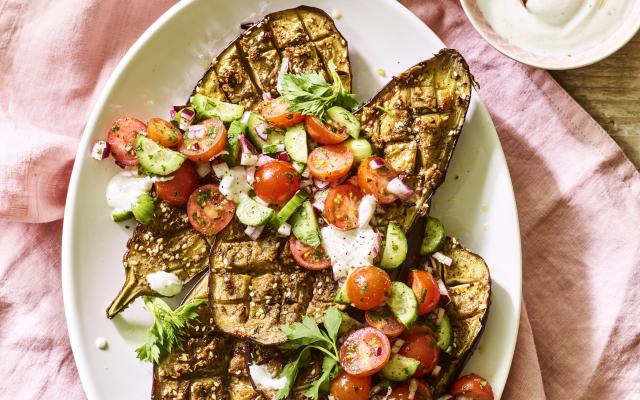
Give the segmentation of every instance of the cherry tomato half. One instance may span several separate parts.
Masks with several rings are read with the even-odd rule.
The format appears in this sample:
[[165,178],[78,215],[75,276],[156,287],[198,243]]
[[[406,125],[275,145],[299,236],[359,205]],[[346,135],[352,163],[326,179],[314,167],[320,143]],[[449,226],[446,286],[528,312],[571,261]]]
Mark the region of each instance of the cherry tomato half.
[[191,194],[195,190],[200,186],[200,180],[191,161],[185,160],[179,169],[170,175],[173,179],[167,181],[154,183],[155,189],[157,194],[160,199],[172,205],[182,205],[186,204]]
[[187,205],[187,214],[190,222],[194,229],[203,234],[208,235],[215,235],[225,228],[231,221],[234,217],[236,208],[235,203],[225,198],[220,192],[217,185],[212,184],[208,184],[200,187],[193,192],[189,198]]
[[388,274],[382,269],[372,266],[366,267],[359,267],[350,274],[345,284],[347,296],[354,307],[363,310],[368,310],[382,305],[390,294],[391,290],[391,280]]
[[332,380],[330,387],[330,394],[333,396],[334,400],[367,400],[369,397],[369,393],[371,389],[371,377],[369,376],[359,377],[353,376],[343,372]]
[[334,182],[347,175],[353,164],[354,160],[353,154],[345,145],[328,145],[315,148],[308,156],[308,165],[310,173],[316,178],[323,181],[329,181]]
[[310,137],[317,143],[326,145],[337,144],[346,140],[350,136],[342,129],[337,127],[332,124],[325,124],[317,116],[306,116],[305,121],[305,128]]
[[388,307],[381,307],[373,310],[366,311],[365,318],[367,325],[371,326],[379,330],[390,338],[394,338],[400,336],[405,331],[405,327],[398,321]]
[[[389,182],[398,175],[389,164],[381,157],[373,156],[362,161],[358,169],[358,177],[359,185],[363,192],[375,196],[381,204],[387,204],[391,203],[397,199],[397,196],[387,191],[386,188]],[[372,160],[373,164],[382,163],[383,165],[377,168],[372,168]]]
[[261,109],[261,114],[270,122],[282,128],[290,127],[303,121],[304,117],[301,113],[290,111],[288,102],[283,97],[279,97],[264,104]]
[[182,142],[182,135],[179,129],[178,129],[169,122],[160,118],[151,118],[147,124],[147,136],[160,145],[171,148],[179,146]]
[[461,377],[455,381],[451,389],[451,394],[455,396],[463,394],[468,395],[474,399],[481,400],[493,400],[494,397],[491,385],[489,384],[487,380],[475,374],[471,374]]
[[289,242],[292,255],[298,265],[311,270],[319,270],[329,268],[331,264],[322,247],[314,248],[303,243],[294,236],[292,235]]
[[[395,388],[387,399],[388,400],[410,400],[410,382],[409,382]],[[415,380],[417,384],[414,400],[431,400],[432,396],[431,391],[429,387],[426,383],[419,380]]]
[[300,188],[300,176],[290,163],[279,160],[273,160],[259,167],[255,174],[255,180],[254,189],[257,195],[263,200],[271,204],[284,205],[289,201]]
[[363,195],[362,191],[358,187],[348,184],[343,184],[330,189],[325,202],[325,206],[324,215],[328,223],[332,224],[337,228],[343,230],[355,229],[358,225],[358,208]]
[[421,362],[421,366],[414,375],[414,377],[419,377],[431,372],[434,369],[438,362],[440,354],[440,350],[436,343],[435,335],[427,334],[409,334],[404,337],[405,343],[400,349],[399,354],[408,357],[416,359]]
[[132,166],[139,165],[139,161],[136,157],[135,150],[135,139],[141,132],[146,130],[146,125],[141,121],[135,118],[129,117],[125,117],[119,119],[114,122],[109,131],[107,137],[107,142],[111,147],[111,153],[114,157],[117,163],[124,166]]
[[391,351],[389,339],[381,332],[374,328],[370,327],[366,327],[357,330],[350,334],[340,348],[340,363],[346,373],[357,377],[370,376],[380,371],[388,362],[390,357]]
[[409,273],[408,281],[418,301],[419,307],[419,315],[424,315],[434,310],[438,304],[440,299],[440,294],[437,282],[436,281],[432,274],[426,271],[418,270],[414,270]]
[[182,143],[180,146],[179,151],[192,161],[200,163],[209,161],[224,150],[227,138],[227,132],[225,127],[221,120],[217,118],[211,118],[199,123],[205,128],[199,131],[192,126],[188,132],[184,134]]

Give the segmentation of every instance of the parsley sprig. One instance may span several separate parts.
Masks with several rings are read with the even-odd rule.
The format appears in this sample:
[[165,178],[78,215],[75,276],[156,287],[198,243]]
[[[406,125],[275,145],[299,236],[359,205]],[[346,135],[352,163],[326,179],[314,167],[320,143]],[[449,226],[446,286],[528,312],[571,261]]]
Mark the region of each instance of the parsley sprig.
[[289,103],[290,110],[300,112],[309,115],[315,115],[323,118],[327,109],[335,105],[343,107],[350,111],[354,110],[358,107],[358,103],[352,94],[348,93],[343,86],[339,75],[334,64],[330,61],[329,66],[329,71],[333,82],[330,84],[325,80],[323,76],[317,73],[295,74],[284,74],[282,81],[282,94]]
[[188,326],[190,321],[198,317],[196,309],[208,301],[200,299],[192,300],[173,310],[160,298],[146,296],[143,298],[146,309],[154,316],[154,322],[147,332],[145,343],[136,349],[137,358],[143,361],[147,361],[157,363],[176,347],[182,348],[183,330]]
[[287,384],[277,392],[277,399],[284,399],[289,396],[294,386],[299,369],[308,363],[312,350],[321,351],[324,355],[322,366],[322,375],[310,385],[304,393],[306,397],[317,400],[321,391],[327,392],[331,381],[340,371],[338,351],[336,343],[339,329],[342,322],[342,313],[333,307],[327,310],[323,318],[324,329],[319,328],[314,319],[306,315],[301,322],[285,326],[281,328],[289,340],[279,347],[286,350],[292,350],[301,349],[297,358],[286,365],[280,375],[287,378]]

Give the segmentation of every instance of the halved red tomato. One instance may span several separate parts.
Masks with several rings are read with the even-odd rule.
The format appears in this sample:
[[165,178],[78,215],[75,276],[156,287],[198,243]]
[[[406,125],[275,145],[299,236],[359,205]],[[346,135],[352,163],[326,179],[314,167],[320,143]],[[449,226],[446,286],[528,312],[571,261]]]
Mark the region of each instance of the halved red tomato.
[[354,160],[353,154],[345,145],[328,145],[315,148],[309,155],[307,163],[310,173],[316,178],[323,181],[329,181],[334,182],[347,175],[353,164]]
[[282,128],[290,127],[303,121],[304,117],[301,113],[290,111],[288,102],[282,97],[278,97],[278,98],[271,100],[263,105],[260,111],[263,116],[270,122]]
[[386,190],[388,183],[398,175],[388,163],[382,157],[374,156],[362,161],[358,169],[358,177],[359,185],[363,192],[375,196],[381,204],[387,204],[391,203],[397,199],[397,196],[391,193]]
[[339,128],[331,124],[324,124],[318,117],[309,115],[305,119],[305,127],[308,134],[315,142],[326,145],[337,144],[346,140],[349,136],[344,129]]
[[208,184],[200,187],[193,192],[190,196],[187,205],[187,214],[190,222],[194,229],[203,234],[211,236],[217,234],[222,230],[230,223],[234,216],[236,207],[235,203],[225,198],[220,192],[217,185],[212,184]]
[[[387,399],[388,400],[409,400],[412,398],[410,395],[411,390],[410,389],[411,381],[395,388]],[[415,379],[416,389],[413,399],[416,400],[432,400],[432,394],[430,388],[425,382]]]
[[453,396],[464,394],[474,399],[481,400],[493,400],[494,398],[492,388],[488,381],[480,376],[475,374],[472,374],[461,377],[455,381],[451,389],[451,393]]
[[388,274],[382,269],[372,266],[366,267],[359,267],[350,274],[347,279],[345,285],[347,296],[354,307],[363,310],[368,310],[382,305],[391,293],[391,280]]
[[114,122],[109,131],[107,137],[107,142],[111,147],[111,153],[114,157],[117,163],[123,166],[132,166],[139,165],[139,161],[136,157],[135,148],[135,139],[141,132],[146,130],[146,125],[141,121],[132,117],[125,117],[119,119]]
[[424,315],[434,310],[440,301],[440,294],[437,282],[431,273],[421,270],[414,270],[409,273],[408,281],[418,301],[419,307],[419,315]]
[[390,338],[394,338],[400,336],[405,331],[405,327],[398,321],[388,307],[384,306],[376,309],[366,311],[365,316],[366,323],[382,332]]
[[147,124],[147,136],[160,145],[171,148],[179,146],[182,141],[182,135],[179,129],[178,129],[169,122],[160,118],[151,118]]
[[405,343],[400,349],[399,354],[408,357],[416,359],[421,362],[421,366],[414,375],[414,377],[419,377],[431,372],[438,363],[440,354],[440,349],[437,345],[435,336],[428,334],[410,334],[405,336],[404,335]]
[[179,151],[192,161],[199,163],[208,162],[224,150],[227,138],[227,132],[225,127],[221,120],[217,118],[212,118],[202,121],[199,125],[203,126],[203,129],[195,129],[198,127],[192,126],[188,132],[183,135],[183,141],[180,146]]
[[291,199],[300,188],[300,176],[290,163],[279,160],[273,160],[259,167],[255,174],[254,190],[261,199],[271,204],[284,205]]
[[349,230],[358,227],[358,208],[363,195],[362,191],[358,187],[348,184],[343,184],[330,189],[325,202],[324,216],[329,223],[342,230]]
[[200,186],[200,180],[191,161],[185,160],[178,170],[168,176],[173,179],[167,181],[154,183],[155,189],[157,194],[160,199],[172,205],[182,205],[186,204],[192,192]]
[[390,343],[386,335],[374,328],[370,327],[366,327],[357,330],[350,334],[340,348],[340,363],[346,373],[359,377],[366,376],[370,376],[382,370],[389,360],[391,352]]
[[330,387],[330,394],[333,396],[334,400],[365,400],[369,399],[369,393],[371,389],[371,376],[359,377],[353,376],[343,372],[332,380]]
[[298,265],[311,270],[319,270],[331,267],[330,259],[327,257],[322,247],[314,248],[303,243],[294,236],[292,234],[289,243],[292,255]]

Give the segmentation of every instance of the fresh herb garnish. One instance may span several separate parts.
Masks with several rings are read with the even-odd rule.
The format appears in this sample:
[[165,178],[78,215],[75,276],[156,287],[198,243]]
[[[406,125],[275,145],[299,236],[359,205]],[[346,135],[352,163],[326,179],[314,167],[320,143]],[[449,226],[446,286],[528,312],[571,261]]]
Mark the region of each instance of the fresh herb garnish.
[[297,358],[286,365],[279,377],[286,377],[287,383],[277,394],[277,399],[284,399],[288,397],[293,389],[299,369],[307,364],[312,348],[324,353],[322,368],[323,374],[304,392],[304,396],[317,400],[321,391],[328,391],[330,382],[339,372],[339,359],[336,341],[342,320],[342,313],[333,307],[326,311],[323,320],[324,329],[319,328],[314,319],[308,316],[304,317],[302,321],[280,328],[289,340],[280,346],[283,349],[290,350],[301,349]]
[[343,86],[334,64],[330,61],[329,70],[333,83],[329,84],[322,75],[317,73],[297,74],[284,74],[282,81],[282,94],[289,103],[290,110],[300,112],[309,115],[315,115],[322,118],[328,108],[335,105],[343,107],[351,111],[358,107],[358,103],[352,94],[348,93]]
[[183,330],[188,326],[190,321],[196,319],[198,316],[196,309],[207,302],[206,300],[198,299],[190,301],[173,310],[161,299],[154,297],[145,296],[143,299],[147,310],[152,313],[154,320],[153,324],[148,330],[144,344],[136,349],[137,358],[143,361],[147,361],[157,363],[176,347],[182,348]]

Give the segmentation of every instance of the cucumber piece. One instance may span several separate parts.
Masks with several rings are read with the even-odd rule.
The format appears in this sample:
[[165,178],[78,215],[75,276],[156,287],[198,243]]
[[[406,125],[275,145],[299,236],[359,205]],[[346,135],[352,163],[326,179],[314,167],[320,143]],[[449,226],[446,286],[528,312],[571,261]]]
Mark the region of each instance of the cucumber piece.
[[267,223],[274,215],[274,210],[267,206],[263,205],[246,195],[243,195],[237,208],[236,213],[239,220],[244,224],[250,226],[261,226]]
[[380,265],[382,268],[389,269],[394,269],[401,265],[406,258],[408,250],[408,245],[406,237],[404,233],[400,227],[394,223],[390,222],[387,229],[384,248]]
[[343,285],[339,290],[336,295],[334,299],[334,302],[338,304],[350,305],[351,303],[347,294],[346,291],[345,285]]
[[383,377],[389,380],[398,382],[407,380],[412,377],[421,365],[420,361],[415,359],[397,354],[393,354],[386,366],[382,369],[381,373]]
[[251,112],[247,122],[247,135],[250,140],[255,146],[258,150],[262,151],[267,142],[262,139],[257,133],[256,128],[263,124],[268,125],[266,119],[260,114],[253,112]]
[[281,144],[275,143],[277,144],[267,144],[262,148],[262,152],[265,154],[269,154],[278,153],[281,149]]
[[283,133],[274,130],[270,132],[269,133],[267,137],[267,144],[280,144],[284,143],[284,140],[285,136]]
[[355,139],[359,138],[360,127],[361,129],[360,123],[353,114],[344,108],[337,106],[333,106],[327,110],[327,114],[330,119],[341,127],[344,128],[347,133]]
[[274,217],[272,217],[269,223],[271,227],[274,231],[278,231],[279,227],[289,219],[303,203],[307,198],[308,196],[306,192],[302,190],[298,190],[294,196],[282,207]]
[[180,123],[182,110],[187,109],[195,113],[195,111],[193,107],[186,107],[176,112],[171,122],[176,128],[180,128]]
[[213,99],[201,94],[196,94],[191,99],[191,103],[195,110],[198,118],[201,120],[216,117],[225,122],[231,122],[240,119],[244,112],[244,107],[236,104],[228,103]]
[[183,154],[166,148],[161,146],[152,140],[143,135],[136,136],[136,156],[144,170],[157,175],[168,175],[178,170],[186,158]]
[[151,221],[154,215],[155,200],[150,194],[146,193],[141,193],[138,197],[136,202],[131,206],[131,211],[136,220],[142,224],[146,224]]
[[395,317],[406,327],[408,327],[416,321],[418,316],[418,302],[412,289],[402,282],[395,281],[392,282],[391,295],[387,302],[387,303]]
[[349,139],[344,143],[354,156],[354,162],[358,163],[367,158],[373,155],[372,145],[364,138],[359,139]]
[[445,313],[440,325],[438,327],[436,344],[441,350],[446,352],[451,347],[453,339],[453,335],[452,326],[449,318],[447,314]]
[[340,311],[342,317],[342,321],[339,328],[338,333],[339,337],[346,335],[351,332],[364,326],[362,323],[348,314],[344,312]]
[[113,220],[116,222],[122,222],[130,219],[133,218],[133,213],[129,210],[124,210],[118,209],[120,210],[114,210],[111,215]]
[[227,131],[227,142],[225,148],[228,154],[223,155],[223,158],[227,164],[227,165],[232,167],[236,165],[238,160],[238,157],[240,149],[239,136],[244,134],[246,127],[244,124],[239,121],[233,121],[230,125]]
[[284,138],[285,149],[293,160],[302,163],[306,163],[308,158],[307,135],[303,124],[298,124],[287,129]]
[[306,200],[298,210],[292,217],[291,223],[294,236],[303,243],[314,248],[320,247],[321,241],[319,227],[313,207],[310,201]]
[[420,249],[420,255],[426,255],[431,254],[441,249],[444,243],[446,237],[444,227],[442,223],[438,218],[428,217],[426,222],[425,233]]

